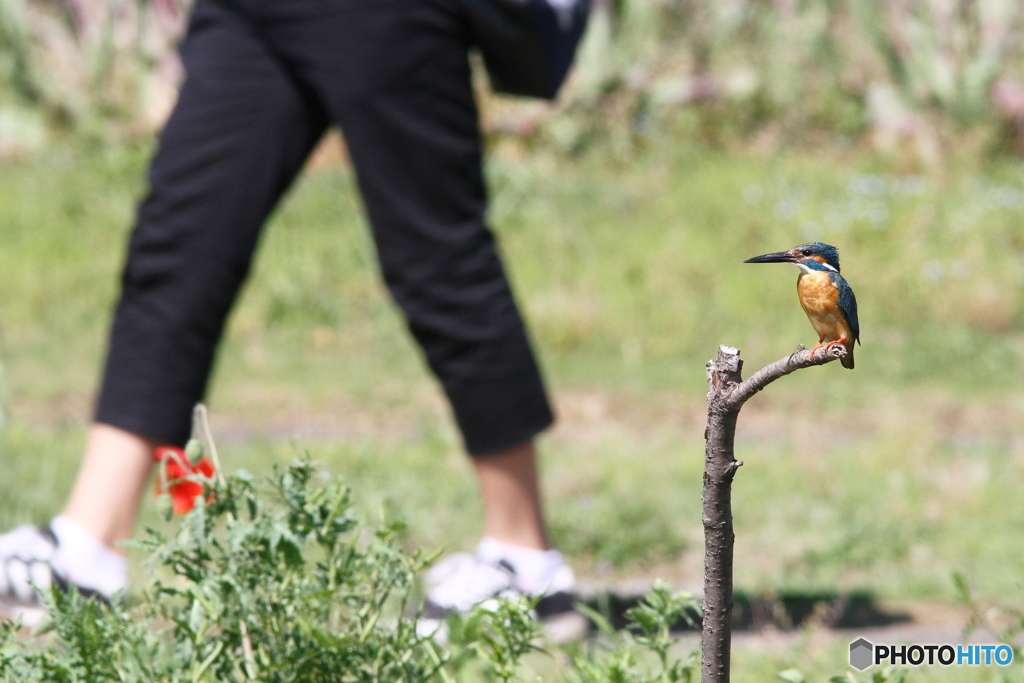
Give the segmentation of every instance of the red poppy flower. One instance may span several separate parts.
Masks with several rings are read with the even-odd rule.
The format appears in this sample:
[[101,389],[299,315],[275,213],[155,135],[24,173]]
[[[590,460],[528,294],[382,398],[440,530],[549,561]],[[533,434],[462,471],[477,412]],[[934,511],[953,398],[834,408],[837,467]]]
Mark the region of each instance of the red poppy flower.
[[157,477],[156,488],[157,495],[164,493],[163,482],[167,483],[167,492],[172,498],[174,514],[183,515],[194,507],[195,499],[203,495],[203,486],[200,482],[187,478],[196,475],[209,479],[214,476],[214,466],[204,457],[195,466],[190,463],[183,449],[175,447],[160,447],[154,450],[154,458],[164,469],[165,476]]

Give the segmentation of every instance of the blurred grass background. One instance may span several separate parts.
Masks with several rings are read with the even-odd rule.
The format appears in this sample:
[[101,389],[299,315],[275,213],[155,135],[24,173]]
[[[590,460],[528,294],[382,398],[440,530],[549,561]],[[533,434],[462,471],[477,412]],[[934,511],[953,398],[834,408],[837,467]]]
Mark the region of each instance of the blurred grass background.
[[[790,376],[744,408],[736,453],[746,464],[735,481],[737,587],[752,592],[864,590],[891,604],[955,602],[951,572],[963,571],[983,599],[1021,605],[1023,508],[1013,505],[1024,477],[1024,395],[1019,389],[1024,353],[1024,191],[1019,136],[1024,120],[1020,8],[1012,2],[695,2],[621,0],[599,4],[573,80],[556,106],[483,95],[493,220],[558,404],[559,425],[541,444],[553,537],[582,575],[603,581],[660,576],[694,588],[701,582],[700,483],[706,363],[721,342],[741,348],[750,371],[816,339],[794,296],[795,269],[742,265],[743,258],[816,239],[835,244],[858,297],[864,345],[853,373],[832,365]],[[3,427],[0,431],[0,527],[48,518],[60,506],[77,464],[133,209],[141,194],[154,128],[178,78],[172,51],[185,5],[173,2],[40,3],[8,0],[0,4],[0,355]],[[318,154],[268,226],[251,281],[232,318],[208,402],[227,466],[265,472],[272,462],[306,453],[349,478],[361,506],[375,515],[407,518],[409,547],[468,549],[479,535],[476,493],[443,402],[380,283],[351,173],[333,139]],[[774,668],[846,661],[812,640],[780,652],[743,655]]]

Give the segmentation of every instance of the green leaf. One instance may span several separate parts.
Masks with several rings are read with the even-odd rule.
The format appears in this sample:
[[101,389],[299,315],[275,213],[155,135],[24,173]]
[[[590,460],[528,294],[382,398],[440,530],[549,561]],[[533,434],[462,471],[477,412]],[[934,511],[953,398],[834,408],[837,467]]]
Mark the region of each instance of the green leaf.
[[778,673],[777,674],[777,678],[788,683],[806,683],[806,678],[798,669],[789,669]]
[[957,600],[965,604],[969,604],[973,603],[973,594],[965,575],[959,571],[953,571],[951,576],[955,587]]
[[609,620],[603,614],[587,605],[582,603],[577,603],[575,607],[577,611],[587,617],[598,629],[602,633],[609,636],[613,636],[616,632],[616,630]]

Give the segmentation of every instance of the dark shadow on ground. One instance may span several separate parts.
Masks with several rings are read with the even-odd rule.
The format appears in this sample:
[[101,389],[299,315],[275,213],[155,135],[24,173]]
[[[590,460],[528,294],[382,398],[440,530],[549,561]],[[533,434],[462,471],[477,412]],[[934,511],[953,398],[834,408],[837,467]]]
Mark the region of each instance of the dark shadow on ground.
[[[754,595],[737,591],[734,597],[733,629],[739,631],[755,631],[767,628],[790,630],[811,624],[826,628],[853,628],[882,627],[909,622],[911,618],[908,613],[883,609],[868,592],[849,593],[807,592],[790,592]],[[605,616],[618,629],[624,629],[628,623],[627,611],[642,600],[643,596],[606,593],[587,600],[585,604]],[[695,628],[682,619],[674,628],[679,631],[700,630],[700,615],[695,610],[691,615]]]

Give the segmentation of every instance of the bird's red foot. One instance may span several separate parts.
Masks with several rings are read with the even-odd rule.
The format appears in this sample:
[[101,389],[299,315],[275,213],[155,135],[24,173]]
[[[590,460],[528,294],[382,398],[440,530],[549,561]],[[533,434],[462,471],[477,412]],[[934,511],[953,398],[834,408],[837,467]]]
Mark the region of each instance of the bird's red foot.
[[844,344],[847,340],[847,336],[843,336],[838,339],[833,341],[832,341],[825,345],[826,349],[830,349],[833,346],[837,344]]
[[816,351],[822,347],[823,343],[824,340],[820,339],[819,339],[818,343],[810,350],[812,356]]

